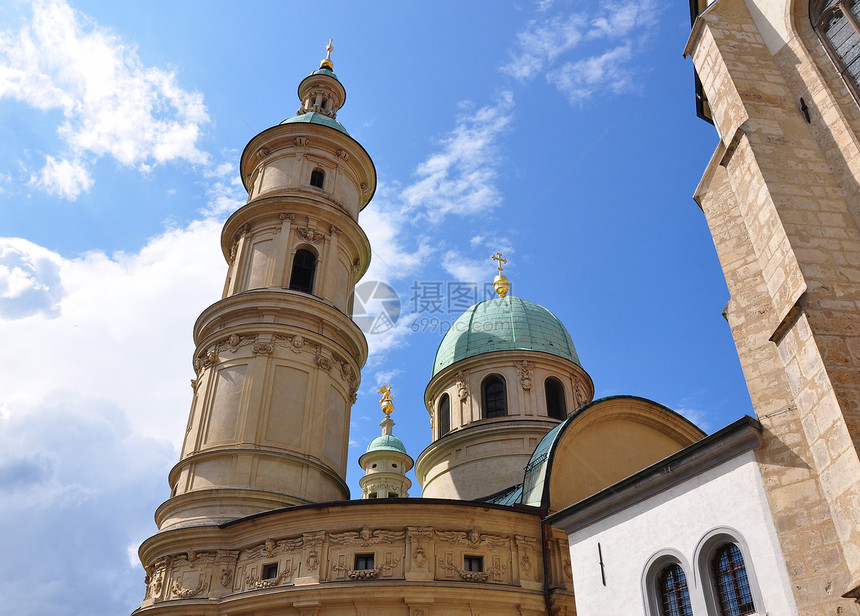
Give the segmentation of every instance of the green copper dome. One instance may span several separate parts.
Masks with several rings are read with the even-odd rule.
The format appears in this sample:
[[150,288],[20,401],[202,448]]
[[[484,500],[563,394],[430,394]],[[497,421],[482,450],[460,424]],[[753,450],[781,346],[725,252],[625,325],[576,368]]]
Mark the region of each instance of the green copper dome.
[[343,125],[336,120],[317,112],[310,112],[285,119],[281,124],[298,123],[310,123],[324,125],[339,131],[349,136],[349,134]]
[[406,454],[406,449],[402,441],[398,438],[392,435],[384,435],[374,439],[368,446],[366,452],[369,453],[373,451],[388,450],[395,450],[400,452]]
[[539,351],[562,357],[580,365],[579,359],[570,335],[557,317],[544,307],[512,296],[477,303],[471,307],[454,323],[441,342],[434,359],[433,376],[445,368],[463,359],[490,352],[516,350]]

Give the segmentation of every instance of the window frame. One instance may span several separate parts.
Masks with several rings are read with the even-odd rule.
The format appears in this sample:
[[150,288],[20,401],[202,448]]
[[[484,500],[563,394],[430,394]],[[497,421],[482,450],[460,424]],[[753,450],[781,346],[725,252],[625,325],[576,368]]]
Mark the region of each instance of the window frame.
[[[839,53],[826,33],[824,26],[836,12],[841,12],[849,26],[854,30],[857,42],[860,46],[860,18],[850,10],[850,0],[838,0],[832,7],[822,8],[829,0],[813,0],[809,5],[809,18],[811,26],[842,81],[846,84],[856,103],[860,104],[860,84],[852,76]],[[853,0],[856,4],[860,0]]]
[[738,547],[743,561],[754,609],[748,614],[760,614],[767,613],[766,605],[758,583],[753,561],[750,555],[749,547],[743,536],[735,529],[728,527],[717,527],[706,533],[700,541],[696,549],[694,560],[701,585],[708,616],[721,616],[722,612],[713,569],[713,559],[717,550],[727,543],[731,543]]
[[[288,289],[313,295],[317,277],[316,275],[319,263],[319,255],[309,246],[302,245],[297,247],[292,256],[290,267],[290,275],[287,286]],[[296,260],[300,253],[305,253],[310,254],[313,258],[313,265],[310,277],[310,290],[304,290],[304,288],[294,288],[293,284],[293,280],[295,276],[297,263]]]
[[[567,418],[567,411],[566,388],[561,380],[553,376],[549,376],[544,381],[544,393],[547,412],[547,416],[552,419],[563,421]],[[560,416],[556,416],[550,412],[550,385],[559,389],[554,393],[561,404],[560,412]]]
[[[507,384],[505,379],[500,373],[493,373],[484,377],[481,383],[481,413],[482,419],[489,419],[509,416],[509,409],[507,391]],[[489,387],[497,383],[501,384],[502,390],[503,412],[489,415],[488,392]]]
[[[447,393],[443,393],[439,400],[437,407],[438,421],[438,438],[440,438],[451,431],[450,412],[450,395]],[[443,407],[445,410],[443,413]]]
[[[354,570],[359,571],[371,571],[375,569],[375,553],[356,553],[354,556]],[[359,567],[359,563],[364,566]]]
[[663,616],[662,603],[658,587],[659,577],[668,566],[675,565],[680,567],[685,576],[692,614],[698,614],[701,606],[695,590],[697,572],[679,551],[672,549],[666,549],[656,553],[646,563],[641,580],[644,609],[646,616]]
[[[309,181],[309,185],[324,190],[325,182],[325,171],[319,167],[315,167],[311,172]],[[315,183],[315,179],[319,178],[318,179],[318,183]]]

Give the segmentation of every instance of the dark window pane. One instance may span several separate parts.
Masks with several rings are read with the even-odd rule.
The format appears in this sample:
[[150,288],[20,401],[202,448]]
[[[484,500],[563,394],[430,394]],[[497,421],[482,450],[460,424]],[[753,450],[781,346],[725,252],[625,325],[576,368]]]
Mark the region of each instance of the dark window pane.
[[354,570],[370,570],[374,569],[374,554],[357,554],[355,557],[355,563]]
[[310,181],[310,185],[319,188],[323,188],[324,180],[324,171],[316,169],[312,171]]
[[545,382],[545,393],[548,416],[555,419],[562,420],[567,416],[564,387],[558,379],[552,378],[548,378]]
[[444,394],[441,399],[439,405],[439,435],[440,437],[450,431],[450,402],[448,394]]
[[506,388],[504,380],[500,377],[496,375],[491,375],[483,381],[482,388],[483,416],[487,418],[507,416],[506,393]]
[[290,289],[307,293],[312,293],[316,263],[316,258],[314,254],[307,250],[300,250],[295,253],[289,287]]

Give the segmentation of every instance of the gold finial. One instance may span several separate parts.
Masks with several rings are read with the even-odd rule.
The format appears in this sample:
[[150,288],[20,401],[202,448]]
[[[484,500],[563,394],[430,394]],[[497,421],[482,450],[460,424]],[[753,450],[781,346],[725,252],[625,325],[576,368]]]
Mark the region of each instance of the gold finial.
[[495,278],[493,284],[494,289],[501,298],[505,298],[508,293],[510,288],[510,282],[506,276],[503,273],[502,263],[507,263],[507,259],[503,258],[501,252],[498,252],[490,258],[497,262],[497,266],[499,273]]
[[332,41],[331,37],[327,46],[326,45],[327,54],[326,58],[320,62],[320,67],[321,69],[325,68],[333,71],[333,63],[331,59],[331,53],[333,50]]
[[386,416],[390,416],[394,409],[393,401],[392,400],[391,387],[385,384],[380,387],[377,393],[382,394],[382,398],[379,402],[382,410]]

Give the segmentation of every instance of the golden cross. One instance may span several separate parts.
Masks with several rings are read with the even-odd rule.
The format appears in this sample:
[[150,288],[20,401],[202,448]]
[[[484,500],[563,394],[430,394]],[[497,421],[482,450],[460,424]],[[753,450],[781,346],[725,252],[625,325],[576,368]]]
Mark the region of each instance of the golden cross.
[[507,263],[507,259],[504,259],[501,252],[497,252],[494,256],[490,257],[494,260],[498,262],[498,270],[500,274],[503,272],[502,263]]
[[326,48],[327,52],[326,60],[331,61],[330,55],[333,50],[332,42],[333,40],[334,39],[330,38],[329,43]]

